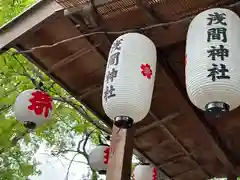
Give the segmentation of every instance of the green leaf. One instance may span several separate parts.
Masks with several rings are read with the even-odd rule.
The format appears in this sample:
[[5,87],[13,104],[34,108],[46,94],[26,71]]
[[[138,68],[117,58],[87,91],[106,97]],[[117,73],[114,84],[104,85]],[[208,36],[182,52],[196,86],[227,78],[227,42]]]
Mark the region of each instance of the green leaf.
[[22,167],[22,172],[25,177],[27,177],[32,174],[33,170],[34,170],[33,166],[28,164],[26,164],[22,165],[21,169]]
[[73,127],[74,130],[80,134],[83,133],[86,127],[85,127],[82,125],[77,125]]

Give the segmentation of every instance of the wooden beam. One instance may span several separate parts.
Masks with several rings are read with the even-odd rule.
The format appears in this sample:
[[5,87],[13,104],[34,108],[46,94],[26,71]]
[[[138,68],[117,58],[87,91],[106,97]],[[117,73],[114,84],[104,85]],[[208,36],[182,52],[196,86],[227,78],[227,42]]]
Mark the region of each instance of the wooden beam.
[[48,73],[52,73],[57,70],[58,70],[68,64],[76,60],[82,56],[95,50],[97,51],[96,48],[100,46],[100,43],[98,43],[98,44],[90,46],[89,48],[85,48],[81,49],[74,53],[61,60],[54,64],[53,65],[50,69],[49,67]]
[[[95,6],[93,0],[90,1],[85,3],[88,8],[87,8],[83,11],[81,11],[81,8],[75,6],[74,10],[75,11],[67,10],[64,11],[69,11],[68,16],[72,21],[75,25],[78,30],[82,33],[90,33],[97,29],[102,31],[105,29],[103,23],[103,21],[99,15]],[[98,35],[86,37],[84,38],[87,39],[89,43],[93,45],[94,44],[101,43],[101,47],[95,47],[95,50],[97,50],[99,54],[107,60],[108,56],[105,52],[109,50],[111,46],[111,42],[109,36],[106,34],[100,34],[102,35]],[[86,19],[91,19],[89,20]],[[100,38],[100,43],[99,41]]]
[[199,167],[197,167],[186,171],[182,173],[180,173],[177,175],[171,178],[176,179],[187,174],[195,171],[199,169]]
[[[61,4],[64,8],[71,9],[77,8],[81,6],[83,6],[89,2],[87,1],[85,2],[73,0],[54,0],[58,3]],[[115,0],[92,0],[94,5],[97,6],[99,6],[107,4],[112,2]]]
[[230,174],[232,175],[228,175],[227,180],[237,180],[237,176],[235,175]]
[[[17,40],[19,38],[23,35],[30,30],[33,31],[40,27],[38,26],[47,20],[49,20],[53,18],[56,18],[58,15],[63,14],[63,9],[59,4],[54,1],[49,0],[45,0],[40,2],[24,13],[8,24],[4,26],[0,29],[0,40],[1,38],[0,45],[0,49],[1,49],[10,45],[14,43],[13,41]],[[30,12],[35,12],[33,13]]]
[[143,1],[141,0],[136,0],[136,4],[140,10],[141,9],[152,21],[152,22],[156,23],[160,22],[160,20],[157,16],[153,11],[150,10],[152,9],[150,9],[144,5]]
[[[191,154],[184,146],[171,132],[164,124],[163,122],[157,125],[160,126],[163,130],[171,139],[175,141],[177,145],[181,148],[185,155],[191,159],[198,167],[198,168],[202,170],[203,173],[209,177],[210,177],[209,173],[203,168],[199,165],[199,164],[194,158]],[[150,114],[153,118],[154,119],[157,121],[161,121],[153,114],[150,110]]]
[[160,124],[169,120],[171,120],[177,117],[180,113],[175,113],[171,114],[165,117],[160,120],[154,122],[150,124],[138,129],[135,134],[135,138],[136,137],[150,130]]
[[80,101],[84,100],[86,98],[96,92],[100,91],[102,88],[102,84],[99,84],[91,86],[90,87],[86,89],[82,92],[77,95],[77,99]]
[[134,134],[135,128],[133,127],[129,129],[120,129],[114,125],[113,124],[112,136],[110,152],[110,157],[107,171],[107,175],[106,180],[130,180],[131,176],[131,166],[133,150]]

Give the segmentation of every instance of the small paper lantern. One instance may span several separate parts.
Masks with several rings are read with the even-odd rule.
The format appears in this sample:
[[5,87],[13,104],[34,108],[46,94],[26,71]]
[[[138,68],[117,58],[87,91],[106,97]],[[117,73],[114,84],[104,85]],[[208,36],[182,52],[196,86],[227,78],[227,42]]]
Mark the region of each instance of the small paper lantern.
[[89,164],[91,168],[99,172],[99,174],[106,174],[107,166],[109,158],[110,148],[109,146],[105,145],[100,145],[93,149],[89,155]]
[[46,122],[51,119],[52,115],[53,107],[53,103],[52,99],[48,94],[43,91],[34,89],[30,90],[27,90],[21,93],[16,99],[14,106],[14,112],[16,119],[22,122],[26,128],[30,128],[31,129],[36,128],[40,126]]
[[186,87],[188,95],[192,103],[197,107],[205,111],[209,114],[217,117],[222,113],[237,108],[240,103],[240,63],[239,59],[240,41],[240,18],[233,12],[231,10],[219,8],[214,8],[205,11],[197,15],[192,21],[188,29],[186,45],[186,64],[185,68],[186,78]]
[[151,166],[147,164],[140,164],[142,165],[137,165],[134,170],[133,173],[133,180],[156,180],[158,179],[157,170],[158,169],[154,168]]
[[102,102],[104,110],[108,117],[115,121],[115,123],[118,127],[127,128],[131,127],[132,124],[140,121],[148,114],[150,107],[151,103],[154,84],[156,67],[157,57],[156,52],[156,48],[153,42],[147,37],[141,34],[137,33],[127,33],[117,38],[112,45],[109,54],[106,70],[104,83],[103,87],[103,91]]

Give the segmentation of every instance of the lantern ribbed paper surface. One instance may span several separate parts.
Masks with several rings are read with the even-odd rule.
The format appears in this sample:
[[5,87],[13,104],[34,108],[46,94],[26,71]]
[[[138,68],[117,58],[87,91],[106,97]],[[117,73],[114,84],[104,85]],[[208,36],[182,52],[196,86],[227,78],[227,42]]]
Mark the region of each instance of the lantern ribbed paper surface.
[[108,160],[109,156],[110,150],[109,146],[101,145],[102,146],[98,146],[91,151],[89,155],[89,164],[91,168],[97,171],[106,171],[107,169]]
[[106,71],[102,97],[103,107],[107,115],[113,120],[118,116],[125,116],[129,117],[133,119],[135,123],[141,120],[146,116],[149,111],[151,103],[152,96],[155,77],[156,65],[157,58],[155,46],[151,40],[147,37],[138,33],[127,33],[117,38],[114,42],[110,50]]
[[49,95],[44,92],[40,90],[37,90],[33,89],[31,90],[27,90],[21,93],[16,99],[14,106],[14,114],[17,120],[21,121],[22,123],[29,122],[35,123],[36,127],[40,126],[49,120],[52,116],[53,104],[52,99]]
[[133,173],[133,179],[136,180],[157,180],[157,173],[156,168],[151,167],[153,166],[147,165],[137,165],[134,170]]
[[205,111],[205,107],[208,103],[215,102],[222,102],[228,104],[231,110],[237,108],[240,103],[240,58],[239,54],[240,48],[240,19],[235,13],[227,9],[217,8],[213,8],[205,11],[197,15],[192,21],[187,34],[186,51],[186,65],[185,69],[186,73],[186,87],[188,95],[192,103],[197,107]]

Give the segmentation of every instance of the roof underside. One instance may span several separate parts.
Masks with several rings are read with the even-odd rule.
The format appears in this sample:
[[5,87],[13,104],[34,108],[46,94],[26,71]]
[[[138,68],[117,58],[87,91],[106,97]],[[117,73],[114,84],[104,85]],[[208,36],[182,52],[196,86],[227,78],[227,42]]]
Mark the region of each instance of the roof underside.
[[[186,32],[192,15],[211,7],[224,7],[237,2],[233,0],[176,0],[172,1],[166,0],[104,0],[91,3],[86,0],[77,1],[73,4],[67,3],[68,1],[61,0],[60,4],[69,10],[59,10],[59,6],[51,2],[51,10],[57,12],[49,13],[49,18],[31,26],[31,30],[20,33],[14,38],[12,42],[7,42],[8,47],[14,47],[20,50],[25,50],[37,46],[48,44],[53,44],[62,40],[98,30],[109,31],[119,31],[138,28],[159,23],[177,22],[145,30],[144,34],[151,38],[158,48],[158,64],[153,99],[150,113],[143,121],[137,124],[137,130],[135,136],[135,147],[148,158],[162,171],[172,179],[181,180],[201,180],[213,177],[224,177],[231,173],[239,175],[240,155],[240,145],[238,135],[240,131],[240,109],[235,110],[219,120],[205,119],[203,113],[193,107],[186,96],[184,77],[184,59]],[[50,48],[40,49],[26,55],[32,61],[73,95],[96,113],[106,124],[111,125],[111,120],[105,115],[101,103],[102,86],[104,77],[107,56],[112,42],[118,35],[105,33],[76,39]],[[16,27],[12,26],[5,32],[1,32],[0,37],[13,37],[8,34]],[[240,4],[238,3],[230,8],[240,15]]]

